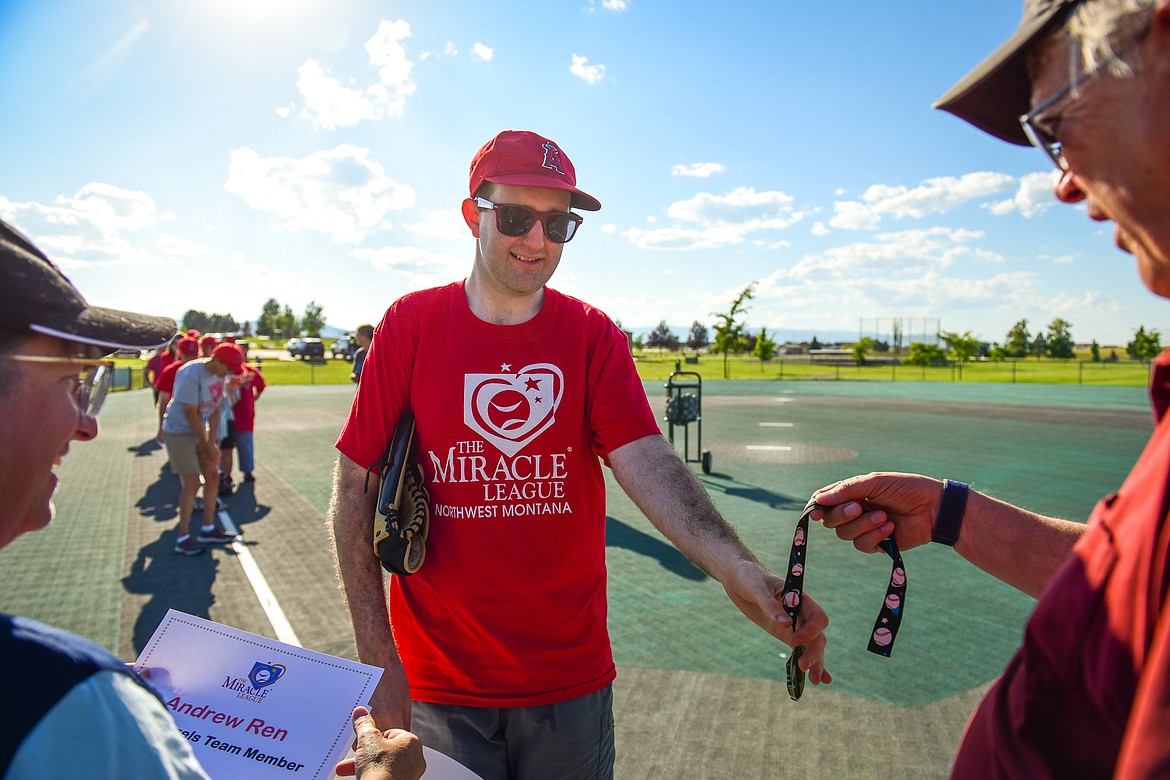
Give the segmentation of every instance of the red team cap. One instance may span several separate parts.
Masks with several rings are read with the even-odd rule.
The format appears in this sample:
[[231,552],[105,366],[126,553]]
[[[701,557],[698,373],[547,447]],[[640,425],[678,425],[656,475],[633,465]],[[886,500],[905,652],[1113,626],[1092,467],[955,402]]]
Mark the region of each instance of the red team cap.
[[199,354],[199,342],[194,338],[188,336],[180,339],[177,344],[177,351],[182,354],[194,356]]
[[231,373],[237,375],[243,373],[243,368],[244,358],[242,352],[235,345],[229,344],[220,344],[212,350],[212,357],[218,359],[226,365]]
[[600,202],[577,188],[575,170],[567,155],[552,141],[530,131],[507,130],[502,132],[482,147],[474,157],[470,170],[470,196],[474,198],[485,181],[508,185],[548,188],[569,191],[572,195],[569,207],[589,211],[599,211],[601,206]]
[[198,340],[201,334],[197,329],[193,329],[186,330],[186,336],[196,340]]
[[200,346],[206,346],[210,344],[213,347],[218,344],[217,340],[214,336],[208,335],[204,335],[199,342]]

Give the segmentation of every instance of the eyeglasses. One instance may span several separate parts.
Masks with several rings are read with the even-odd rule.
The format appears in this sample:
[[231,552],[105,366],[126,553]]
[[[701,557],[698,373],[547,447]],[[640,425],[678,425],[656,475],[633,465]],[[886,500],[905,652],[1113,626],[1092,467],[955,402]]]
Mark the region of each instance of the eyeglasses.
[[64,365],[75,365],[83,368],[78,377],[78,383],[75,393],[75,400],[79,413],[90,419],[95,419],[98,414],[112,383],[114,365],[113,361],[76,358],[13,354],[0,356],[1,359],[30,363]]
[[[1141,34],[1124,46],[1114,52],[1092,70],[1073,78],[1068,85],[1018,119],[1026,136],[1030,143],[1044,152],[1060,171],[1068,171],[1068,163],[1063,155],[1062,144],[1053,131],[1046,128],[1040,123],[1040,117],[1070,96],[1076,97],[1079,90],[1090,82],[1100,73],[1108,68],[1124,56],[1140,42],[1148,31],[1148,26]],[[1075,63],[1070,61],[1070,72],[1075,67]],[[1050,121],[1057,117],[1048,117]]]
[[[900,625],[906,594],[906,574],[901,555],[895,540],[892,535],[878,544],[893,559],[893,567],[884,602],[871,634],[867,651],[889,658]],[[782,600],[785,611],[792,618],[794,631],[803,601],[803,580],[805,569],[809,517],[815,508],[828,509],[810,499],[799,518],[792,545]],[[805,672],[797,665],[804,652],[803,645],[793,649],[786,664],[787,684],[791,699],[797,701],[801,698],[805,685]]]
[[493,209],[496,214],[496,226],[498,231],[505,236],[517,237],[527,234],[537,220],[541,221],[545,237],[554,243],[563,244],[570,241],[584,218],[575,213],[562,211],[540,212],[525,206],[514,204],[497,204],[481,197],[475,197],[475,204],[482,209]]

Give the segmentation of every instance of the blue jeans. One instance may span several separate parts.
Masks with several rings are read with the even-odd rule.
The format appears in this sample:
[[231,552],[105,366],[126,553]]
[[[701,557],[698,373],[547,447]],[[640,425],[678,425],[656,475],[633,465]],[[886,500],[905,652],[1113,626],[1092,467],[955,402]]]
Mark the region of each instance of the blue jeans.
[[242,431],[236,430],[234,434],[235,446],[238,458],[238,467],[243,472],[250,472],[254,470],[254,443],[252,431]]

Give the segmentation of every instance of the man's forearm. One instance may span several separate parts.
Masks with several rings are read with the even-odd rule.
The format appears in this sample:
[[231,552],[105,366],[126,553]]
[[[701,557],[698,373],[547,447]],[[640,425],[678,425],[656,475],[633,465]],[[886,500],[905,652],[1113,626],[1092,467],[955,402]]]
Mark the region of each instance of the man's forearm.
[[371,523],[376,495],[375,477],[371,476],[371,491],[366,495],[363,490],[367,472],[342,454],[338,459],[334,474],[333,493],[329,513],[329,520],[337,578],[353,627],[359,660],[390,670],[387,665],[401,667],[391,632],[381,566],[373,551],[373,532]]
[[976,492],[971,491],[955,551],[984,571],[1038,599],[1054,574],[1069,556],[1073,546],[1088,527],[1084,524],[1042,516]]
[[618,482],[646,516],[668,539],[704,571],[722,582],[727,568],[745,560],[756,561],[755,557],[743,544],[734,530],[717,511],[708,494],[665,439],[656,435],[637,440],[615,450],[609,457],[611,468]]

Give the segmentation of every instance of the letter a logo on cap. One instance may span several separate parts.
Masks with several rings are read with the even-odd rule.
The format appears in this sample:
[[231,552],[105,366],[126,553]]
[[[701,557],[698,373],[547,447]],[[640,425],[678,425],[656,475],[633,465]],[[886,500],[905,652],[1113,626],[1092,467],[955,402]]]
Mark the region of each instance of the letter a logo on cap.
[[564,175],[563,165],[561,161],[561,151],[552,141],[546,141],[543,145],[545,152],[544,159],[542,167],[554,170],[559,174]]

